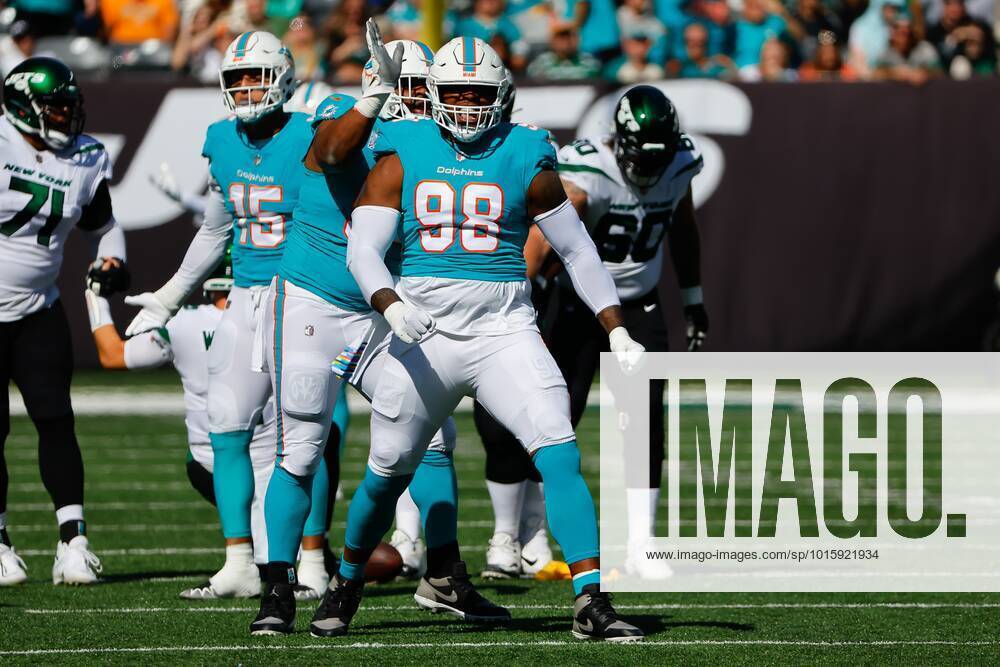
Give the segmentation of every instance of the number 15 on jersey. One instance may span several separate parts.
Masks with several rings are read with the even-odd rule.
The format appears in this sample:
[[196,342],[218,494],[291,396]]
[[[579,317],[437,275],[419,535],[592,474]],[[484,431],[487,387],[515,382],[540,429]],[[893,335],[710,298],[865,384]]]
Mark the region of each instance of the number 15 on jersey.
[[282,187],[278,185],[262,185],[234,182],[229,185],[228,199],[233,205],[239,234],[237,240],[242,245],[250,245],[260,248],[275,248],[283,242],[285,235],[285,219],[283,215],[262,210],[262,204],[281,202],[283,197]]

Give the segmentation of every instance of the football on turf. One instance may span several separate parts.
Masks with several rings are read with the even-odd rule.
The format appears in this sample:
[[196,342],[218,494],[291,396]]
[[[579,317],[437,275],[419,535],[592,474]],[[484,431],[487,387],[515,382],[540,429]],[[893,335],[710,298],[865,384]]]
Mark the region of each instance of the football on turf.
[[381,541],[374,551],[368,561],[365,570],[365,578],[368,583],[386,583],[392,581],[399,575],[403,567],[403,561],[398,551],[393,546]]

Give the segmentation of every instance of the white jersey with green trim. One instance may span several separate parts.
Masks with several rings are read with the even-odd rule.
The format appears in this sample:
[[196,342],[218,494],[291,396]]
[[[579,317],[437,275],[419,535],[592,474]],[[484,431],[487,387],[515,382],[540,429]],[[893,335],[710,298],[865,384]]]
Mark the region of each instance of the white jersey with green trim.
[[[0,321],[16,321],[49,305],[59,297],[56,283],[62,263],[65,242],[70,232],[80,221],[84,209],[93,199],[101,182],[111,178],[111,161],[102,144],[87,135],[81,135],[72,146],[63,151],[36,150],[6,118],[0,118]],[[113,224],[113,220],[102,220],[100,225]],[[102,228],[89,230],[99,232]]]
[[638,299],[656,287],[662,270],[663,238],[679,203],[686,193],[693,177],[701,171],[703,164],[701,154],[688,136],[682,134],[679,150],[659,181],[645,192],[628,184],[621,172],[610,144],[611,138],[580,139],[559,150],[559,176],[586,192],[588,204],[584,222],[595,243],[605,265],[615,281],[619,297],[624,301]]
[[[207,410],[208,373],[208,351],[224,311],[212,305],[200,305],[182,308],[167,324],[165,328],[144,333],[128,339],[125,344],[125,365],[130,369],[152,368],[171,362],[180,375],[184,393],[185,409],[185,423],[187,427],[189,445],[209,444],[209,422]],[[274,405],[272,400],[265,406],[262,423],[257,426],[254,435],[254,442],[267,442],[273,450],[276,442]]]

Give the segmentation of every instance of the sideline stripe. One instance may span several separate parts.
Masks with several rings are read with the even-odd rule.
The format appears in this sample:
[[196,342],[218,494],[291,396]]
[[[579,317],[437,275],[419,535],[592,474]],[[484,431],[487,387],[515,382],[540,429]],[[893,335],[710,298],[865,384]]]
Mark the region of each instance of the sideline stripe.
[[[589,651],[603,647],[613,647],[620,651],[622,645],[612,642],[562,641],[509,641],[505,642],[477,642],[403,643],[363,642],[340,644],[333,642],[300,645],[274,644],[202,646],[112,647],[57,649],[37,649],[0,651],[0,656],[13,656],[132,653],[200,652],[330,650],[348,650],[446,648],[495,648],[540,647],[583,648]],[[965,641],[951,640],[858,640],[836,641],[784,640],[668,640],[664,641],[644,641],[628,645],[640,650],[645,647],[741,646],[748,647],[794,646],[824,648],[923,646],[987,647],[1000,645],[1000,641],[980,640]]]

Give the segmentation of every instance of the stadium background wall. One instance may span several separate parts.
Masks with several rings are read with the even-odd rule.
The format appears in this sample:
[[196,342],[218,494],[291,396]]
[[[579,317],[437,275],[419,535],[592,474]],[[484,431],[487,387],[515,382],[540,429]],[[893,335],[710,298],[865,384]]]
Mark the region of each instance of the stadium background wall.
[[[992,278],[1000,263],[1000,114],[1000,82],[937,82],[917,88],[895,84],[732,85],[715,82],[664,82],[663,87],[677,101],[684,126],[702,142],[708,165],[699,199],[704,289],[713,327],[707,351],[871,350],[977,350],[986,327],[999,311]],[[114,195],[117,215],[126,225],[134,292],[156,287],[177,265],[194,231],[189,218],[171,213],[168,202],[147,184],[147,175],[162,161],[170,162],[183,186],[204,183],[205,167],[198,153],[206,124],[223,113],[217,91],[176,84],[94,82],[85,85],[89,131],[101,134],[116,157]],[[520,117],[552,129],[562,143],[591,128],[615,97],[613,88],[525,86],[519,90]],[[82,297],[86,244],[78,236],[70,243],[60,284],[74,330],[77,364],[97,366]],[[675,348],[681,344],[680,305],[668,263],[661,284]],[[132,314],[116,298],[113,311],[121,328]]]

